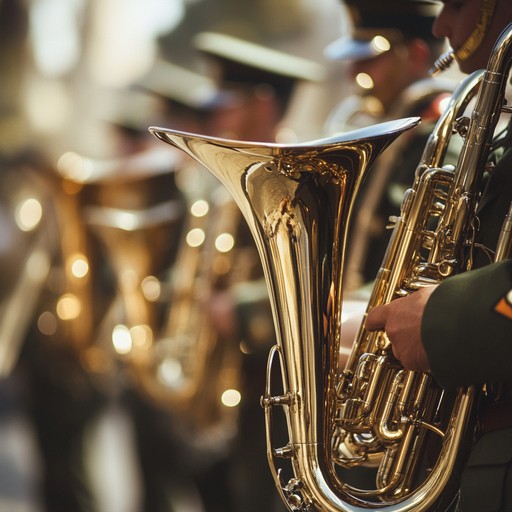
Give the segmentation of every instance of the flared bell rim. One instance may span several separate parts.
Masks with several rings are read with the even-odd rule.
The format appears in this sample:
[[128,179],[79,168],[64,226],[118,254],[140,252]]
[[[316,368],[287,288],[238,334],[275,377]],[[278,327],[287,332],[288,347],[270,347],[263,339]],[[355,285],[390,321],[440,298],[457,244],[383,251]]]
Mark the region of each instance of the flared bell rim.
[[320,148],[325,147],[332,147],[333,145],[354,143],[363,139],[372,139],[396,136],[418,125],[421,121],[421,117],[408,117],[379,123],[366,127],[346,132],[336,134],[328,137],[305,142],[295,143],[294,144],[236,140],[181,131],[163,127],[151,126],[148,128],[149,132],[159,139],[165,142],[170,143],[173,136],[183,139],[201,139],[206,142],[240,149],[245,148],[264,148],[272,150],[303,149],[310,147]]

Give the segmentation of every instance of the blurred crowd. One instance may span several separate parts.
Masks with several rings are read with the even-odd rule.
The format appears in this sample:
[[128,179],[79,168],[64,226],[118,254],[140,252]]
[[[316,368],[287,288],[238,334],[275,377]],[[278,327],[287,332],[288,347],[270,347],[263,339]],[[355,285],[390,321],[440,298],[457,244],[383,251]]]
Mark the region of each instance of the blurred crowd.
[[[400,139],[377,171],[367,179],[357,200],[347,258],[347,297],[365,303],[365,286],[375,275],[387,243],[382,234],[390,216],[396,214],[429,134],[454,86],[451,77],[431,78],[428,72],[444,47],[430,33],[435,7],[421,4],[406,12],[393,1],[355,0],[0,0],[0,262],[0,512],[247,512],[284,510],[268,467],[263,413],[259,401],[264,389],[267,354],[275,339],[272,315],[257,250],[238,208],[213,176],[179,151],[160,142],[147,129],[154,126],[238,140],[278,143],[306,142],[401,117],[420,116],[423,124]],[[276,426],[276,436],[286,444],[285,426]]]

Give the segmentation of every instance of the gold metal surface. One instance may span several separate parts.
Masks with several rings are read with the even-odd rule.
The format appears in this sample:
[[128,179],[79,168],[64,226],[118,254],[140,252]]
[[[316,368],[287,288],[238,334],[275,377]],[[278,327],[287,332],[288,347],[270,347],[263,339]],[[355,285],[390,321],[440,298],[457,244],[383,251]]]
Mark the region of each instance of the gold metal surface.
[[[367,333],[363,322],[344,371],[339,373],[338,364],[341,321],[344,247],[354,201],[366,171],[386,146],[418,120],[408,119],[378,125],[327,140],[292,146],[231,141],[155,128],[149,130],[166,143],[181,149],[209,169],[231,193],[248,223],[258,247],[269,290],[278,343],[270,352],[265,393],[261,400],[265,411],[268,461],[282,499],[291,511],[356,512],[375,509],[390,512],[421,512],[446,510],[454,499],[466,449],[471,436],[476,388],[459,389],[452,401],[435,383],[429,374],[405,371],[393,356],[385,332]],[[446,111],[436,125],[417,168],[415,181],[406,195],[368,305],[370,309],[471,268],[478,196],[493,134],[505,101],[504,93],[512,59],[512,24],[498,40],[486,70],[469,76],[455,92]],[[362,489],[340,478],[341,468],[375,467],[375,487]],[[290,442],[282,448],[273,448],[273,409],[278,406],[284,410]],[[454,128],[465,140],[455,169],[441,167]],[[282,379],[282,391],[275,395],[270,377],[277,362]],[[458,120],[476,94],[476,102],[470,120]],[[291,467],[276,469],[276,459],[288,459]],[[503,247],[508,247],[510,238],[503,234]],[[462,256],[469,246],[469,258]]]

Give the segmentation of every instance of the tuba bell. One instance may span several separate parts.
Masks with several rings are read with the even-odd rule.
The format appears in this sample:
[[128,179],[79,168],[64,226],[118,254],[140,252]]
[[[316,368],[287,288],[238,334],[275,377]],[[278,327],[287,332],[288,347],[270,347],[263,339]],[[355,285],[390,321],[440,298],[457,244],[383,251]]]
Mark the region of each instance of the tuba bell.
[[275,451],[292,459],[301,489],[299,493],[280,483],[280,478],[273,468],[274,450],[269,443],[268,453],[273,473],[283,498],[297,510],[313,504],[319,510],[343,510],[342,502],[335,496],[340,484],[336,482],[330,454],[331,439],[335,429],[335,388],[338,372],[344,244],[354,201],[361,183],[375,159],[402,133],[418,124],[418,117],[389,122],[311,143],[287,145],[242,142],[202,136],[153,127],[149,130],[161,140],[183,150],[210,170],[230,192],[247,221],[259,252],[270,296],[278,343],[271,351],[270,361],[276,354],[280,359],[285,393],[272,398],[268,389],[264,398],[268,435],[270,439],[272,403],[284,406],[291,439],[289,448]]
[[[162,282],[175,255],[173,240],[178,237],[184,210],[180,195],[174,183],[173,169],[179,164],[183,155],[177,152],[165,152],[155,146],[132,154],[106,158],[93,158],[67,151],[60,158],[56,169],[67,201],[62,212],[62,257],[65,263],[65,298],[79,310],[80,316],[60,322],[59,329],[70,333],[63,338],[71,344],[85,370],[105,389],[119,389],[119,375],[126,376],[130,384],[140,392],[138,368],[148,359],[165,305]],[[150,243],[159,245],[160,251],[147,251]]]

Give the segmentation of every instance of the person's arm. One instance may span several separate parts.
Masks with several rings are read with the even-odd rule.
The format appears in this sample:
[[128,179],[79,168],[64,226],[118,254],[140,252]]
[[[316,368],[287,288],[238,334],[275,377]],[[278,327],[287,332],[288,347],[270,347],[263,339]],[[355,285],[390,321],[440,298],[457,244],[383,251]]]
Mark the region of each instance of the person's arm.
[[420,370],[431,370],[437,381],[444,387],[454,387],[466,384],[476,384],[488,381],[512,381],[512,314],[508,318],[505,307],[501,312],[496,309],[512,288],[512,259],[447,279],[438,286],[424,289],[375,309],[369,313],[366,324],[369,330],[385,330],[392,344],[394,353],[407,369]]
[[508,317],[504,308],[500,313],[500,307],[512,288],[512,259],[450,278],[440,285],[427,303],[423,317],[421,333],[433,375],[443,387],[454,387],[467,384],[478,384],[491,381],[512,381],[512,310]]

